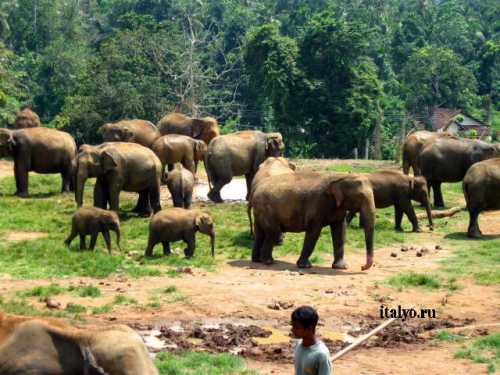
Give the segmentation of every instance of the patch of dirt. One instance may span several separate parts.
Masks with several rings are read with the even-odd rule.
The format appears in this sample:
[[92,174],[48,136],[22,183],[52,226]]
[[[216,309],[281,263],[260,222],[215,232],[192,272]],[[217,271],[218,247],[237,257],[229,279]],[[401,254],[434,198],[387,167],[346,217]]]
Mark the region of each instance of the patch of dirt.
[[48,233],[44,232],[40,232],[20,231],[10,231],[6,233],[6,240],[9,241],[18,241],[35,240],[41,238],[47,237]]
[[5,177],[13,176],[14,175],[13,168],[14,163],[12,161],[4,160],[0,160],[0,178]]
[[483,235],[494,236],[500,236],[500,211],[488,211],[480,214],[479,219],[479,223],[480,229]]

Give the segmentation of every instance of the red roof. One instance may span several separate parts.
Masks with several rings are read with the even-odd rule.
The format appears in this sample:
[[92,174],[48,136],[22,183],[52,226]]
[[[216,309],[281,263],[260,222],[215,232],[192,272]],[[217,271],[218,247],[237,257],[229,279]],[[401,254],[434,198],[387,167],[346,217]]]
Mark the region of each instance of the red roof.
[[445,127],[447,125],[452,121],[454,117],[461,113],[461,110],[457,109],[441,108],[433,108],[431,116],[431,124],[434,131],[438,130]]

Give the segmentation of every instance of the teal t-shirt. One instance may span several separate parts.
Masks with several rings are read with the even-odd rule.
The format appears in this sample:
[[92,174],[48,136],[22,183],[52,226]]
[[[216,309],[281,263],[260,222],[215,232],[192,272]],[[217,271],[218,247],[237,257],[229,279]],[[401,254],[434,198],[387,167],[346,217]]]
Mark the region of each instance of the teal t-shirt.
[[295,350],[294,360],[295,364],[295,375],[331,375],[332,369],[329,350],[323,342],[319,340],[313,345],[305,348],[302,344],[302,340],[298,340]]

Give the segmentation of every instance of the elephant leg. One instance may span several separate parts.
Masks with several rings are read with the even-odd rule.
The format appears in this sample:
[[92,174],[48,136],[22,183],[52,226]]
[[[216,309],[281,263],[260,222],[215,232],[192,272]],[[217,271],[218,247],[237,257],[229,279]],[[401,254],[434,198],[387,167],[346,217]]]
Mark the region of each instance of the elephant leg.
[[332,265],[332,269],[347,269],[347,265],[344,260],[344,248],[346,233],[346,225],[345,220],[341,222],[337,222],[330,225],[331,234],[334,251],[334,261]]
[[103,236],[109,253],[110,254],[112,253],[111,242],[110,234],[108,230],[103,230],[102,233]]
[[231,182],[232,178],[231,176],[227,176],[223,178],[218,177],[217,175],[217,179],[214,180],[213,183],[212,189],[210,190],[208,194],[208,198],[214,202],[218,203],[222,203],[223,201],[221,197],[220,192],[224,185],[225,185]]
[[321,232],[322,227],[319,225],[314,227],[307,230],[306,232],[302,250],[300,257],[297,262],[297,267],[302,268],[311,268],[311,264],[309,259],[314,249]]
[[190,171],[194,176],[196,172],[195,169],[195,164],[193,160],[191,159],[185,159],[182,163],[184,167],[185,168]]
[[441,189],[441,182],[437,181],[438,182],[433,182],[432,187],[434,195],[434,206],[438,208],[443,208],[445,207]]
[[174,207],[178,207],[182,208],[184,205],[184,203],[182,197],[177,193],[173,193],[172,195],[172,199],[173,205]]
[[399,231],[403,231],[403,229],[401,225],[402,224],[403,212],[403,211],[399,204],[395,204],[394,206],[395,212],[395,230]]
[[184,239],[186,243],[187,246],[184,251],[185,255],[185,257],[189,259],[189,258],[193,257],[196,245],[196,241],[195,234],[194,232],[193,234],[188,236]]
[[252,250],[252,262],[257,262],[255,263],[261,262],[261,251],[264,240],[264,233],[256,221],[254,229],[254,244]]
[[114,184],[109,184],[112,186],[110,186],[108,191],[108,195],[110,210],[114,211],[118,213],[119,209],[119,197],[121,189],[120,187]]
[[72,230],[70,234],[66,239],[64,242],[67,247],[69,247],[74,238],[78,235],[77,231],[72,226]]
[[91,234],[91,239],[89,248],[91,249],[89,250],[94,250],[95,248],[98,235],[98,232],[95,232]]
[[261,251],[261,262],[267,265],[271,265],[274,261],[272,254],[273,248],[279,240],[281,232],[270,231],[266,231],[268,232],[264,232],[264,237],[262,246]]
[[185,195],[184,200],[184,208],[189,209],[191,207],[192,203],[192,193],[189,193]]
[[86,246],[85,235],[81,234],[79,235],[80,243],[80,247],[79,245],[80,250],[85,250],[86,248]]
[[246,176],[245,177],[247,189],[246,199],[247,201],[249,200],[249,196],[252,183],[254,177],[254,173],[248,173],[244,175]]
[[142,216],[150,216],[151,212],[151,209],[149,203],[149,195],[148,190],[144,190],[140,192],[139,193],[139,197],[135,207],[133,210],[133,212],[137,213]]
[[171,251],[169,241],[162,241],[163,250],[163,254],[167,256],[171,254]]
[[480,209],[474,208],[469,208],[469,224],[467,234],[468,237],[473,238],[481,238],[482,234],[482,233],[479,228],[478,221],[478,217],[480,213]]
[[405,213],[412,225],[412,231],[415,232],[421,232],[421,229],[419,225],[418,219],[412,204],[410,200],[406,200],[403,202],[401,202],[401,207],[403,212]]
[[71,171],[70,170],[66,170],[61,173],[62,183],[61,191],[62,193],[71,191],[71,185],[73,176]]
[[150,233],[148,240],[147,249],[146,247],[145,253],[145,257],[152,257],[153,255],[153,250],[155,246],[158,242]]
[[28,189],[29,169],[25,162],[15,160],[14,168],[16,184],[16,191],[15,195],[22,197],[27,197],[29,194]]
[[148,207],[155,213],[159,212],[161,210],[160,195],[160,181],[158,181],[156,185],[153,187],[149,188],[148,193]]
[[167,164],[167,167],[169,172],[173,170],[174,168],[174,164]]
[[108,196],[107,189],[105,188],[105,184],[98,178],[94,187],[94,193],[93,191],[94,199],[94,206],[100,208],[105,209],[107,208]]
[[356,215],[357,213],[356,211],[352,210],[353,211],[349,211],[346,217],[346,221],[348,225],[349,225]]

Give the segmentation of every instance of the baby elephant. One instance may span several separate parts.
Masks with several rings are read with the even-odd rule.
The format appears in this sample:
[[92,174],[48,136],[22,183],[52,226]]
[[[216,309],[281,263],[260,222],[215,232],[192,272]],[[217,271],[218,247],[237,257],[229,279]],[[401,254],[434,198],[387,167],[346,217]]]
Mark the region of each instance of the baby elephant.
[[195,182],[194,175],[188,170],[181,165],[177,164],[175,169],[168,173],[166,181],[169,190],[172,197],[174,207],[182,207],[187,209],[191,208],[194,183]]
[[189,210],[182,208],[171,208],[159,212],[152,216],[150,223],[148,244],[144,256],[151,257],[153,253],[153,249],[155,245],[161,242],[163,246],[164,255],[168,255],[171,253],[170,246],[170,242],[182,240],[188,245],[184,251],[186,258],[194,256],[195,244],[195,235],[197,231],[209,235],[211,239],[211,252],[214,257],[214,249],[215,237],[213,221],[210,215],[199,210]]
[[64,243],[69,247],[73,239],[78,235],[80,236],[80,250],[86,249],[85,236],[91,234],[90,250],[94,250],[98,234],[101,232],[105,240],[107,248],[111,255],[111,240],[109,231],[111,230],[116,233],[118,247],[121,252],[120,241],[120,223],[118,215],[114,211],[110,211],[99,208],[94,207],[90,208],[79,208],[74,214],[72,218],[72,228],[71,233]]

